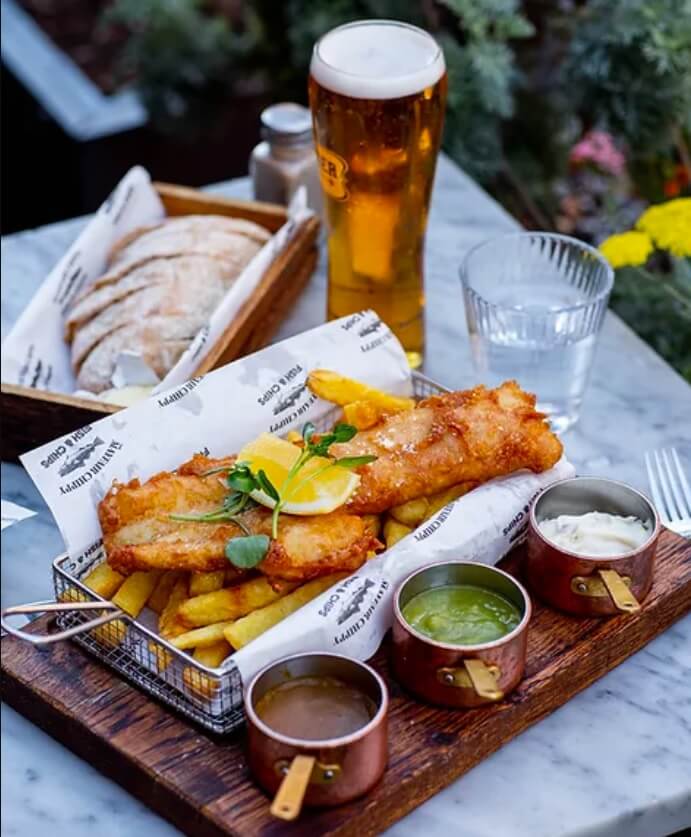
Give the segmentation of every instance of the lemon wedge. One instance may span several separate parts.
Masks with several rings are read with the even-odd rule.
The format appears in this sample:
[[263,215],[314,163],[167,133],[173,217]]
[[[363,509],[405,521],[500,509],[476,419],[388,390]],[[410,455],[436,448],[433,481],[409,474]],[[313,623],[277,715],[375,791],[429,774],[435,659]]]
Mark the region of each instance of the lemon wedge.
[[[287,488],[283,487],[290,470],[301,454],[302,448],[288,441],[265,432],[238,452],[237,461],[247,463],[254,474],[263,470],[275,488],[285,499],[281,512],[296,515],[310,515],[327,514],[345,503],[356,489],[360,481],[360,476],[344,468],[332,465],[329,459],[320,456],[310,459],[298,472]],[[250,495],[255,501],[270,508],[275,507],[275,501],[262,490],[255,490]]]

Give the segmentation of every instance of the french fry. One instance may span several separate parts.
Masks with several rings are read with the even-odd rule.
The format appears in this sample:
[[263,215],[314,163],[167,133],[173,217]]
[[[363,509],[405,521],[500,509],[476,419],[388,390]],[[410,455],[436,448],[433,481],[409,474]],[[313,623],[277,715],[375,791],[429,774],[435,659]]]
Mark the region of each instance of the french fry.
[[389,511],[390,515],[400,523],[413,528],[417,527],[426,517],[429,504],[429,499],[426,497],[421,497],[393,507]]
[[206,700],[211,699],[218,690],[220,682],[205,673],[198,670],[188,665],[183,671],[183,682],[188,689],[199,697]]
[[386,413],[384,410],[371,401],[362,400],[348,403],[343,406],[343,418],[346,423],[355,427],[360,431],[368,429],[377,424]]
[[396,543],[413,531],[413,527],[403,524],[391,517],[388,517],[384,524],[384,537],[387,548],[391,548]]
[[[138,571],[127,577],[112,598],[113,602],[126,613],[135,618],[139,615],[157,584],[161,575],[161,571],[152,571],[148,572]],[[122,643],[127,633],[127,625],[123,620],[118,619],[96,628],[91,632],[102,644],[113,647]]]
[[152,655],[155,656],[157,663],[157,669],[160,674],[169,666],[173,659],[173,655],[165,648],[151,641],[149,644],[149,649]]
[[[218,680],[191,666],[187,666],[183,672],[183,681],[189,690],[193,692],[198,696],[205,699],[210,699],[218,689],[220,684]],[[232,650],[225,640],[221,640],[214,645],[196,649],[193,655],[194,659],[206,666],[212,668],[219,666]]]
[[58,594],[57,600],[61,602],[80,602],[91,601],[90,597],[85,593],[78,589],[74,588],[67,588]]
[[184,650],[205,648],[217,644],[219,641],[224,640],[224,631],[226,627],[233,623],[230,621],[218,622],[213,624],[187,631],[171,639],[171,644],[180,649]]
[[359,401],[368,401],[388,412],[398,412],[414,408],[415,403],[414,399],[395,396],[376,389],[356,380],[348,378],[329,370],[314,370],[308,375],[307,384],[312,392],[323,399],[342,406]]
[[128,576],[112,599],[115,604],[132,617],[137,617],[151,595],[161,575],[161,571],[137,571]]
[[125,576],[111,568],[106,561],[100,564],[87,575],[83,582],[92,591],[103,598],[110,599],[125,581]]
[[210,668],[215,668],[220,665],[227,656],[232,652],[232,648],[225,639],[217,640],[213,645],[197,648],[193,654],[193,658],[202,664]]
[[165,571],[161,576],[155,588],[148,601],[148,605],[155,613],[160,614],[163,610],[168,601],[173,588],[181,575],[178,571]]
[[221,589],[224,585],[225,577],[225,570],[217,570],[219,571],[199,572],[193,572],[190,577],[189,590],[190,596],[195,596]]
[[266,606],[251,612],[247,615],[233,622],[225,628],[224,633],[226,639],[234,649],[238,650],[313,599],[325,590],[346,576],[345,572],[322,577],[307,583],[280,599]]
[[276,578],[271,579],[271,587],[278,596],[280,598],[293,591],[301,582],[292,582],[284,579]]
[[158,631],[163,637],[168,639],[185,632],[185,627],[178,620],[178,612],[180,607],[188,598],[188,581],[186,576],[178,579],[171,592],[168,600],[159,617],[158,626]]
[[121,644],[125,639],[127,632],[127,625],[122,619],[117,619],[93,629],[90,633],[104,645],[111,647],[115,647]]
[[443,491],[428,497],[428,506],[423,520],[427,520],[447,505],[470,491],[477,486],[476,482],[469,481],[457,484]]
[[301,443],[303,440],[302,435],[298,431],[294,430],[290,430],[286,435],[286,440],[292,443]]
[[[158,624],[158,633],[164,638],[169,640],[185,632],[185,628],[177,619],[177,613],[180,606],[188,597],[188,586],[189,582],[187,574],[177,573],[177,578],[159,615]],[[159,671],[164,671],[173,659],[172,653],[153,641],[149,643],[149,649],[156,658]]]
[[284,593],[290,592],[297,585],[289,584],[284,586],[282,593],[275,592],[265,577],[261,576],[240,584],[191,598],[184,602],[178,612],[178,618],[186,627],[199,627],[217,622],[237,619],[258,608],[263,607],[278,599]]

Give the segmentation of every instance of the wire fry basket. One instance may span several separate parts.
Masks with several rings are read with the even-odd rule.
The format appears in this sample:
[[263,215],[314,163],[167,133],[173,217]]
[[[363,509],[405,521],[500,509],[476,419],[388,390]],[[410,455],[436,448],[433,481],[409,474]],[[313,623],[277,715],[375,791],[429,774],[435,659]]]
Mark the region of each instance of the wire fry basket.
[[[211,731],[220,734],[229,732],[243,722],[241,675],[231,656],[221,668],[211,669],[198,662],[190,655],[176,648],[146,625],[146,611],[136,620],[119,611],[117,617],[105,624],[77,634],[73,640],[134,684]],[[66,555],[59,556],[53,563],[53,579],[57,602],[105,601],[79,581],[106,558],[101,550],[93,559],[79,563]],[[61,631],[85,624],[89,616],[82,611],[69,610],[56,617]]]
[[[92,554],[74,559],[64,553],[53,561],[54,603],[41,602],[7,609],[3,614],[3,627],[14,635],[38,644],[46,644],[70,637],[104,664],[118,672],[128,681],[194,721],[211,732],[225,734],[240,726],[244,720],[242,678],[231,654],[219,668],[208,668],[171,644],[156,633],[154,614],[146,609],[136,618],[129,616],[112,603],[93,592],[82,581],[95,567],[107,559],[102,548]],[[35,635],[9,626],[4,620],[7,615],[56,611],[60,633],[44,636]],[[413,373],[413,395],[419,400],[447,390],[419,373]],[[340,409],[336,407],[315,424],[320,432],[329,429],[340,416]]]

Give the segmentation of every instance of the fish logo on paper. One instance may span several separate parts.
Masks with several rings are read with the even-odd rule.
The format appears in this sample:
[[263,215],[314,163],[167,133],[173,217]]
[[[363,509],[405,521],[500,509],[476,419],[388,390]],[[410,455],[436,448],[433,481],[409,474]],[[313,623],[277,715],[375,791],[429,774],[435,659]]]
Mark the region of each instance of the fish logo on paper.
[[340,625],[359,612],[370,588],[374,587],[374,583],[371,579],[367,579],[364,584],[355,591],[349,603],[342,609],[337,618],[337,624]]
[[[59,491],[61,495],[66,495],[85,486],[97,477],[123,447],[123,443],[113,438],[107,445],[100,437],[96,437],[92,442],[79,448],[75,453],[68,456],[57,473],[62,477],[70,476],[74,471],[81,470],[79,474],[59,485]],[[98,457],[95,461],[89,462],[94,452],[105,444],[105,449],[98,451]]]
[[[394,337],[393,333],[379,317],[372,311],[366,311],[358,312],[340,322],[340,328],[347,332],[355,327],[360,340],[360,353],[367,353],[383,345]],[[380,330],[379,334],[372,339],[366,339]]]
[[123,447],[121,440],[113,439],[108,443],[99,435],[89,441],[76,447],[77,443],[93,430],[90,425],[77,431],[60,442],[40,463],[43,468],[49,470],[57,466],[57,475],[63,479],[58,482],[59,495],[66,495],[91,483],[92,490],[97,481],[92,483]]
[[[350,622],[349,626],[344,629],[341,633],[333,637],[333,645],[340,645],[353,637],[368,626],[381,604],[391,585],[388,579],[382,578],[375,581],[368,577],[362,585],[354,590],[347,603],[342,609],[336,619],[336,624],[340,626]],[[373,624],[379,620],[375,619]]]
[[308,411],[310,406],[316,402],[317,398],[307,387],[307,379],[303,365],[295,364],[278,378],[277,377],[256,401],[260,406],[270,408],[272,415],[278,419],[270,426],[269,431],[275,433],[287,428],[293,424]]
[[58,470],[59,476],[64,477],[85,466],[97,448],[105,443],[101,438],[97,437],[89,443],[80,447],[73,453],[67,455],[63,463]]
[[372,334],[379,330],[383,324],[380,318],[375,320],[375,321],[367,325],[359,331],[359,336],[363,338]]
[[301,396],[307,387],[307,382],[306,379],[300,384],[299,384],[289,391],[274,407],[272,412],[274,416],[278,415],[291,407],[300,400]]

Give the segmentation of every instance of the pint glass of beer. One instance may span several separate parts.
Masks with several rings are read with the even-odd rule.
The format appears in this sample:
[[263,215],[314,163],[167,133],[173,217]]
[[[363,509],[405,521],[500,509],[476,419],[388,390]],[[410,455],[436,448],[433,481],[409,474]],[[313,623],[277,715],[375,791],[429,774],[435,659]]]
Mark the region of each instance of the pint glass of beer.
[[443,53],[431,35],[414,26],[387,20],[368,20],[341,26],[324,35],[315,46],[310,68],[309,95],[329,229],[328,318],[335,318],[372,307],[400,339],[413,369],[422,364],[424,349],[423,247],[431,189],[442,130],[446,93],[446,74]]

